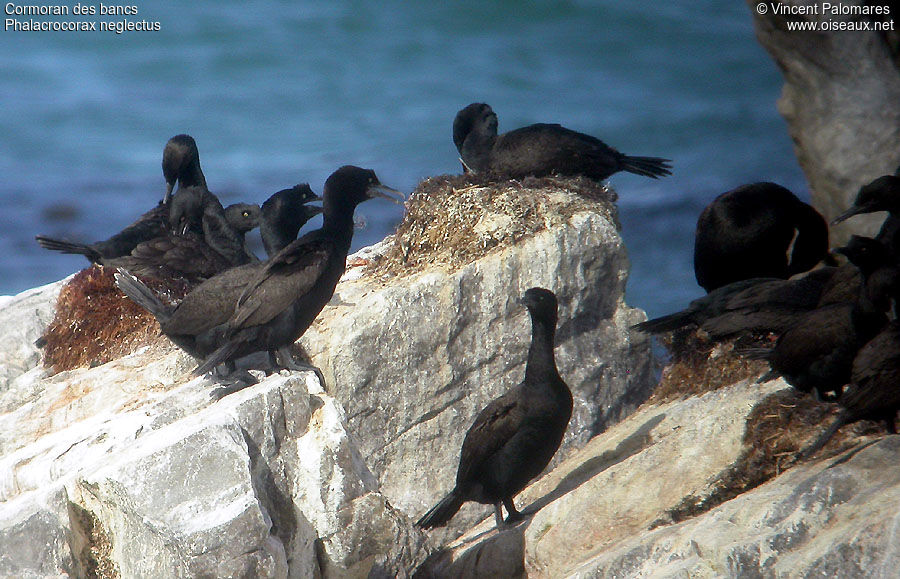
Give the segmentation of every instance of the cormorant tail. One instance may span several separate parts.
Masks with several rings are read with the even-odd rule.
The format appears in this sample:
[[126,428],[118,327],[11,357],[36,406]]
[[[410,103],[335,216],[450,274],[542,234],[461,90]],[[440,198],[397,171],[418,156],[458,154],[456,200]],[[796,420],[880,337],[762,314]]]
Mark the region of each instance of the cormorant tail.
[[848,412],[841,412],[832,424],[808,447],[797,455],[797,460],[804,460],[809,458],[824,446],[847,421],[849,417]]
[[625,156],[620,160],[624,170],[636,174],[653,178],[658,178],[662,176],[671,175],[671,160],[655,157],[629,156]]
[[196,376],[201,376],[215,369],[218,365],[226,362],[238,349],[241,344],[239,340],[230,340],[214,351],[199,365],[193,370],[192,374]]
[[455,488],[454,490],[446,496],[426,513],[416,522],[416,526],[426,529],[445,525],[458,511],[465,501]]
[[123,268],[117,268],[117,273],[115,274],[116,286],[133,301],[148,311],[156,317],[158,321],[162,324],[171,316],[172,308],[160,301],[158,297],[146,285]]
[[102,257],[100,253],[87,244],[71,242],[56,239],[40,235],[37,235],[35,238],[40,246],[48,250],[57,251],[68,254],[82,255],[86,257],[93,263],[98,263]]
[[652,319],[634,325],[630,328],[643,332],[655,334],[679,329],[693,322],[691,314],[684,311],[671,314]]

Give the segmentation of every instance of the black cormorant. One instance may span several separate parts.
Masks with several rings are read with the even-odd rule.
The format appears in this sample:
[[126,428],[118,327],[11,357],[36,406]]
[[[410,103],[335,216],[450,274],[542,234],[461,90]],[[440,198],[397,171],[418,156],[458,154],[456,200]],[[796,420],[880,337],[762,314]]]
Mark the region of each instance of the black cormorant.
[[308,205],[309,202],[321,200],[311,189],[308,184],[297,184],[293,188],[281,190],[271,195],[261,206],[260,233],[266,253],[270,258],[297,238],[300,229],[309,219],[322,212],[322,207]]
[[99,263],[102,258],[112,258],[129,255],[139,244],[165,235],[170,212],[171,191],[176,182],[183,188],[195,186],[206,186],[205,178],[200,168],[198,150],[194,139],[187,135],[177,135],[169,140],[164,148],[162,166],[167,186],[163,200],[156,206],[120,232],[106,240],[88,244],[70,242],[39,235],[35,238],[43,248],[65,253],[83,255],[93,263]]
[[842,409],[832,424],[811,444],[799,454],[799,458],[807,458],[822,448],[843,425],[864,419],[884,420],[890,433],[897,434],[895,421],[897,412],[900,407],[900,322],[893,321],[860,350],[853,362],[849,386],[836,402]]
[[[787,189],[774,183],[761,182],[742,186],[719,196],[703,210],[697,221],[694,254],[694,268],[697,281],[707,292],[736,281],[759,277],[787,278],[797,273],[809,270],[828,256],[828,226],[823,217],[811,206],[801,201]],[[788,250],[793,245],[789,262]]]
[[372,171],[346,165],[334,172],[325,183],[323,205],[323,226],[292,242],[266,262],[234,268],[207,280],[191,291],[176,308],[164,304],[141,282],[122,269],[116,277],[118,287],[137,303],[152,313],[159,320],[162,331],[177,345],[195,357],[205,359],[194,372],[201,375],[221,364],[258,351],[276,351],[295,342],[306,330],[331,297],[344,269],[353,234],[353,211],[359,203],[376,196],[392,199],[387,193],[402,194],[382,185]]
[[814,391],[820,399],[833,392],[839,395],[843,386],[849,383],[853,361],[861,347],[878,333],[888,322],[884,311],[885,303],[872,293],[871,275],[889,262],[889,252],[881,243],[873,239],[853,236],[846,246],[835,250],[847,256],[859,269],[862,275],[862,284],[856,303],[840,303],[821,307],[807,313],[779,337],[773,350],[748,349],[741,352],[753,358],[766,359],[773,370],[765,378],[780,374],[794,387],[804,392]]
[[498,119],[489,105],[482,103],[473,103],[458,112],[453,124],[453,140],[466,168],[477,173],[491,173],[509,178],[537,177],[557,174],[564,176],[583,176],[600,181],[619,171],[625,171],[654,178],[671,174],[670,160],[654,157],[636,157],[624,155],[594,137],[565,128],[558,124],[534,124],[498,135]]
[[560,446],[572,412],[573,400],[571,392],[558,373],[554,356],[554,339],[557,321],[557,298],[551,291],[541,288],[532,288],[525,292],[523,300],[532,317],[532,338],[525,369],[525,378],[521,383],[490,403],[479,413],[463,440],[455,488],[416,523],[419,527],[430,528],[446,524],[467,500],[494,505],[496,526],[503,526],[501,503],[509,514],[507,524],[522,518],[512,500],[527,484],[544,470]]

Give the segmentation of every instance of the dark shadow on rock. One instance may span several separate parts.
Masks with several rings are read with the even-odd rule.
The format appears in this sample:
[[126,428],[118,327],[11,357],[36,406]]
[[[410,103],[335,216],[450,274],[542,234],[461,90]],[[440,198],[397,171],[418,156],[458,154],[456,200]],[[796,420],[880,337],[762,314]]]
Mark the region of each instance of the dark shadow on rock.
[[523,515],[533,515],[542,508],[574,490],[601,472],[639,453],[650,445],[652,441],[651,431],[665,419],[666,414],[660,414],[650,419],[643,424],[632,434],[620,442],[614,450],[607,451],[584,462],[562,479],[554,490],[537,500],[521,511]]
[[620,442],[616,448],[588,460],[564,477],[554,490],[537,500],[521,511],[525,518],[515,525],[498,530],[493,527],[458,544],[456,549],[468,545],[473,545],[452,562],[452,550],[445,547],[432,554],[414,573],[413,577],[427,578],[462,577],[524,577],[525,530],[531,522],[532,517],[542,508],[580,486],[601,472],[639,453],[652,443],[651,431],[665,419],[665,414],[660,414],[649,419],[632,434]]
[[[522,525],[518,525],[500,531],[463,553],[455,560],[451,561],[451,550],[444,548],[432,554],[413,574],[414,578],[428,579],[435,578],[508,577],[512,578],[525,577],[525,539]],[[486,536],[490,531],[482,534]]]
[[251,478],[255,493],[262,506],[266,509],[272,521],[271,533],[277,537],[285,547],[290,546],[297,531],[297,522],[295,518],[296,506],[290,496],[279,485],[273,472],[263,456],[259,447],[246,430],[242,429],[243,436],[248,448],[248,452],[251,463]]

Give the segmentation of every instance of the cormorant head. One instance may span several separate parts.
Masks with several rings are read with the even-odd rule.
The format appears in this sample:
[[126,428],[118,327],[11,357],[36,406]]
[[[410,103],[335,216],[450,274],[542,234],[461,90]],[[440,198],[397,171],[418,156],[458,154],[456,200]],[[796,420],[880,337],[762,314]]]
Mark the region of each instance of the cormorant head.
[[206,185],[205,178],[200,168],[198,148],[195,141],[190,135],[180,134],[169,139],[164,149],[162,163],[162,167],[167,186],[167,191],[163,201],[168,203],[175,185],[178,180],[181,187],[187,187],[195,185]]
[[225,217],[228,223],[237,231],[245,233],[259,226],[260,222],[260,210],[259,205],[243,203],[237,203],[228,206],[224,209]]
[[458,112],[453,123],[453,140],[457,150],[461,152],[463,144],[467,136],[474,131],[478,131],[490,135],[496,136],[498,128],[498,120],[496,115],[490,106],[484,103],[472,103]]
[[348,165],[340,168],[329,176],[325,183],[324,190],[323,211],[327,216],[337,210],[351,212],[359,203],[375,197],[381,197],[402,205],[405,200],[404,196],[401,192],[381,184],[374,171]]
[[865,236],[853,235],[845,246],[834,249],[833,251],[844,255],[863,272],[870,272],[882,266],[890,263],[890,251],[884,244],[877,240]]
[[860,188],[855,201],[851,207],[832,221],[832,225],[839,223],[854,215],[882,211],[900,211],[900,177],[892,175],[886,175],[876,179]]
[[533,287],[526,291],[521,301],[528,309],[533,319],[544,321],[549,327],[555,328],[557,322],[558,308],[558,302],[554,293],[550,290],[538,287]]

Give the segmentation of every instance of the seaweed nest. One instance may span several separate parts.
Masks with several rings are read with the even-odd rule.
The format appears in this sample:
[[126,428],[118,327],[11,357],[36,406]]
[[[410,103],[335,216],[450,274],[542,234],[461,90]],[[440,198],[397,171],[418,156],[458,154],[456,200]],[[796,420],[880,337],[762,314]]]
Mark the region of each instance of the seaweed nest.
[[406,213],[395,234],[388,239],[389,246],[384,254],[373,261],[366,273],[382,279],[413,274],[435,266],[444,266],[452,271],[481,257],[496,249],[513,245],[522,239],[566,222],[575,214],[581,212],[600,213],[619,227],[615,206],[616,195],[613,191],[594,181],[583,177],[571,178],[550,177],[503,180],[484,175],[465,174],[456,176],[445,175],[424,179],[411,195],[406,205]]
[[682,329],[660,338],[672,357],[662,372],[661,380],[648,401],[656,404],[702,394],[732,385],[742,380],[757,376],[768,369],[768,365],[765,361],[747,359],[733,352],[735,346],[764,345],[770,341],[771,335],[755,335],[733,341],[713,342],[705,338],[702,333],[694,329]]
[[[44,350],[43,362],[45,367],[50,367],[56,372],[102,364],[131,353],[140,347],[154,343],[160,336],[159,326],[153,315],[134,303],[114,286],[114,270],[93,266],[78,273],[61,289],[57,302],[55,317],[40,340]],[[182,281],[162,281],[146,277],[143,281],[163,299],[171,303],[187,294],[188,286]]]
[[[747,417],[742,452],[734,463],[715,477],[702,496],[692,495],[688,496],[651,525],[651,529],[662,525],[681,522],[710,510],[774,478],[795,464],[798,453],[809,444],[840,413],[837,404],[816,401],[813,397],[790,387],[768,395],[755,406]],[[833,455],[850,447],[859,436],[885,432],[884,427],[873,421],[861,421],[841,428],[820,453]]]

